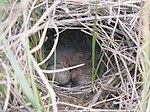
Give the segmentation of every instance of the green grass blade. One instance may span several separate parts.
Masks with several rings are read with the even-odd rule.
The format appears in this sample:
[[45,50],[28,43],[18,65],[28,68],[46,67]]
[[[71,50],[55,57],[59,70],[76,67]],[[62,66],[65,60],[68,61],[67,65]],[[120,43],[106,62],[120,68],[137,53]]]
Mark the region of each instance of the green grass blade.
[[96,24],[97,20],[98,8],[98,0],[96,0],[96,7],[95,12],[94,25],[94,30],[92,36],[92,86],[94,84],[95,74],[95,50],[96,36],[97,29]]
[[142,15],[141,19],[142,23],[142,43],[144,48],[143,49],[142,55],[141,56],[142,72],[142,79],[143,83],[142,88],[142,93],[141,108],[141,112],[146,112],[146,110],[149,111],[148,107],[148,103],[149,103],[150,103],[150,102],[148,102],[149,97],[150,87],[150,25],[149,27],[150,22],[149,24],[150,18],[150,11],[149,4],[150,6],[150,1],[146,1],[143,6],[142,9]]
[[5,49],[7,53],[8,58],[12,66],[14,71],[14,74],[15,80],[16,78],[19,83],[23,91],[23,92],[31,103],[36,110],[37,111],[41,112],[40,111],[40,106],[39,101],[38,103],[35,99],[35,97],[31,88],[26,78],[24,73],[17,60],[12,50],[10,49],[8,44],[6,43],[8,43],[6,39],[3,35],[0,35],[1,40]]

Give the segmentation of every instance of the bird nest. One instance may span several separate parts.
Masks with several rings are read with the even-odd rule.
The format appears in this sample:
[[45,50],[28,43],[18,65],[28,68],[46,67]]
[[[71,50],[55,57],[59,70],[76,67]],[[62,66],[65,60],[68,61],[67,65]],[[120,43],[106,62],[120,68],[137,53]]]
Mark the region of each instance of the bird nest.
[[[57,111],[57,107],[61,111],[73,110],[100,111],[108,111],[113,110],[128,111],[137,110],[139,107],[138,101],[140,93],[140,83],[141,77],[138,67],[137,49],[139,45],[139,25],[140,1],[132,1],[128,0],[124,1],[106,0],[98,1],[97,7],[95,0],[55,0],[57,1],[50,0],[46,1],[42,0],[38,1],[31,1],[27,0],[25,3],[12,1],[12,3],[4,4],[3,10],[5,13],[2,24],[2,30],[6,40],[3,40],[4,49],[4,53],[2,56],[2,69],[4,69],[4,74],[7,74],[7,78],[4,76],[7,81],[11,81],[12,85],[9,86],[11,90],[7,94],[13,94],[13,97],[9,104],[13,104],[13,106],[6,104],[11,111],[19,111],[15,106],[22,105],[21,109],[29,110],[32,111],[32,108],[27,104],[22,103],[22,99],[20,96],[24,94],[16,87],[16,83],[14,83],[13,79],[17,79],[29,101],[31,100],[25,92],[24,85],[20,79],[25,79],[19,75],[8,75],[6,68],[8,67],[11,72],[15,72],[14,74],[18,72],[13,61],[12,56],[9,57],[11,50],[16,58],[17,63],[20,65],[22,72],[29,82],[35,80],[36,86],[40,94],[42,100],[45,108],[47,109],[51,106],[53,107],[53,111]],[[84,84],[74,85],[70,84],[61,86],[58,84],[52,84],[50,79],[49,81],[46,75],[56,72],[55,70],[47,70],[48,61],[55,56],[53,56],[55,49],[59,42],[63,42],[63,46],[67,46],[74,45],[75,50],[78,52],[86,51],[91,59],[93,54],[91,52],[93,45],[92,41],[94,29],[94,23],[96,27],[95,71],[97,70],[95,81],[88,81]],[[75,63],[76,64],[65,67],[71,70],[76,69],[77,67],[81,68],[79,64]],[[51,98],[53,104],[49,104],[49,97]],[[0,105],[4,106],[4,102],[0,102]],[[15,98],[18,103],[13,103]],[[91,60],[90,66],[92,69],[92,60]],[[64,37],[70,37],[65,40]],[[5,87],[8,83],[4,83]],[[33,107],[36,108],[36,107],[33,103]],[[70,33],[65,34],[66,31]],[[51,32],[52,29],[55,33]],[[3,48],[0,47],[1,51]],[[19,97],[17,97],[19,93]]]

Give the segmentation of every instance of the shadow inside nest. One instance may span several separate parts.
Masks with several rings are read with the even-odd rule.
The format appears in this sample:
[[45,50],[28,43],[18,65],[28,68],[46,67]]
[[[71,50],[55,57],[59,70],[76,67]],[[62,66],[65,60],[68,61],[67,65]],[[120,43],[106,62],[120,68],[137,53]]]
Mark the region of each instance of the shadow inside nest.
[[[55,73],[55,81],[57,84],[57,85],[65,87],[74,87],[84,85],[88,82],[91,82],[92,78],[92,56],[91,52],[92,48],[92,37],[84,33],[80,30],[79,29],[77,30],[67,30],[59,34],[59,40],[57,44],[56,51],[56,69],[61,69],[65,68],[70,67],[81,64],[84,64],[84,66],[83,66],[69,70],[62,72]],[[55,31],[52,28],[51,30],[49,29],[47,33],[47,36],[48,38],[44,45],[45,53],[45,57],[47,57],[51,50],[53,46],[56,35]],[[54,52],[53,54],[49,59],[46,64],[47,66],[47,70],[54,70]],[[101,53],[101,50],[97,43],[96,45],[95,60],[95,67],[98,63],[99,57]],[[48,77],[51,81],[52,79],[52,74],[47,74]]]
[[[54,88],[58,97],[59,97],[60,101],[71,102],[74,104],[81,104],[88,105],[87,102],[95,96],[96,90],[93,89],[91,79],[92,81],[92,56],[91,52],[92,48],[92,36],[88,35],[84,33],[79,29],[73,29],[69,30],[66,30],[59,34],[59,40],[57,44],[56,51],[56,69],[61,69],[77,65],[84,63],[85,65],[81,67],[62,72],[55,73],[55,82]],[[47,34],[48,39],[47,40],[44,44],[44,53],[45,57],[47,57],[53,46],[55,38],[56,38],[56,32],[52,29],[48,29]],[[100,78],[104,73],[108,71],[105,64],[105,61],[104,61],[99,68],[94,85],[97,90],[101,88],[99,82],[100,82]],[[102,52],[100,47],[99,44],[96,44],[95,55],[95,66],[97,66],[99,60]],[[48,70],[54,70],[54,53],[46,63],[47,69]],[[54,74],[47,74],[49,80],[52,81],[53,75]],[[79,101],[78,99],[80,99],[80,103]],[[103,60],[105,60],[105,57],[104,58]]]

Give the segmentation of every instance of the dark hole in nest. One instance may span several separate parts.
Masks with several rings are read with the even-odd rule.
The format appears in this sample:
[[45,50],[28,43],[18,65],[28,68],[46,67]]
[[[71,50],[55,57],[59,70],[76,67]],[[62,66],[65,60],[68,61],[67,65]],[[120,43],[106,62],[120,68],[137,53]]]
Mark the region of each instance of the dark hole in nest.
[[[61,32],[59,35],[59,40],[56,49],[56,69],[61,69],[77,65],[84,63],[85,65],[81,67],[73,69],[68,71],[60,72],[55,74],[55,81],[58,82],[58,85],[63,86],[68,86],[66,87],[75,86],[84,85],[88,82],[91,82],[92,68],[92,56],[91,52],[92,48],[92,36],[89,35],[83,32],[79,29],[69,29],[62,32],[61,31],[61,29],[58,31]],[[54,29],[48,29],[46,34],[48,38],[46,42],[44,44],[45,53],[45,57],[48,55],[52,48],[54,43],[54,39],[56,38],[56,33]],[[96,43],[95,58],[95,68],[97,65],[102,52],[99,45],[97,44]],[[54,68],[54,55],[47,61],[46,65],[48,70],[53,70]],[[99,69],[101,69],[101,73],[99,72],[98,71],[98,76],[103,73],[106,72],[106,68],[104,63],[102,63]],[[47,75],[50,80],[52,80],[52,74],[49,74]]]

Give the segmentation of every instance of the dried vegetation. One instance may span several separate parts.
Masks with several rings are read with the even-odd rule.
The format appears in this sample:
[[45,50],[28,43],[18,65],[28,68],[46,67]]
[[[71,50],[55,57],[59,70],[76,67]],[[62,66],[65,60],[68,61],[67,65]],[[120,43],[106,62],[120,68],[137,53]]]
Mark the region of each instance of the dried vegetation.
[[[12,0],[5,3],[2,9],[4,14],[3,16],[1,29],[2,33],[0,47],[0,109],[4,111],[20,112],[31,111],[49,111],[51,110],[55,112],[60,111],[100,111],[104,112],[111,111],[119,112],[130,111],[136,111],[140,110],[141,98],[141,73],[140,56],[142,51],[141,44],[140,12],[141,12],[140,0],[99,0],[98,4],[97,25],[97,41],[98,45],[101,50],[102,64],[99,68],[100,70],[105,65],[105,72],[99,77],[95,81],[93,86],[90,81],[85,85],[73,87],[64,87],[56,85],[51,85],[45,74],[55,72],[52,70],[46,70],[46,66],[45,62],[50,58],[58,42],[60,33],[65,31],[67,29],[77,29],[92,37],[95,14],[95,0],[35,0],[33,1],[29,0],[19,1]],[[53,28],[56,32],[56,38],[53,46],[48,56],[45,59],[43,55],[44,54],[43,45],[47,38],[47,28]],[[65,69],[72,69],[69,67]],[[81,65],[77,65],[76,67]]]

